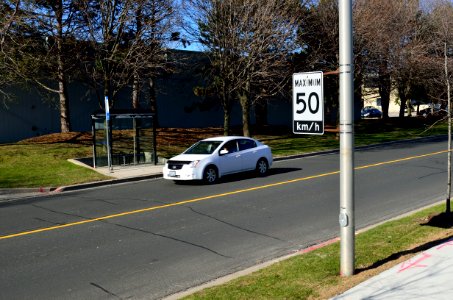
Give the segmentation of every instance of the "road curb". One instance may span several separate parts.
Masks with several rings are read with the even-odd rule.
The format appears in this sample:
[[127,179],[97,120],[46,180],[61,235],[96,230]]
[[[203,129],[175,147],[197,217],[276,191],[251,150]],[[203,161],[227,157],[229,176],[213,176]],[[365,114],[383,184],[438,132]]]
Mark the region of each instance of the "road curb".
[[11,189],[0,189],[0,206],[8,205],[13,203],[17,203],[22,201],[26,201],[31,198],[34,197],[46,196],[56,194],[63,192],[74,191],[105,186],[125,183],[136,182],[144,180],[148,180],[152,179],[161,178],[163,174],[159,173],[158,174],[130,177],[128,178],[114,179],[102,181],[91,182],[73,185],[54,187],[25,188]]
[[30,193],[46,192],[50,192],[51,190],[51,188],[47,187],[37,187],[33,188],[10,188],[0,189],[0,196],[3,195],[15,194]]
[[[160,172],[150,175],[136,176],[132,177],[92,182],[58,187],[44,187],[28,188],[6,189],[0,189],[0,206],[18,202],[22,200],[26,200],[32,197],[43,196],[61,193],[64,192],[80,190],[118,184],[161,178],[164,175]],[[356,146],[354,150],[363,150],[391,145],[401,143],[407,143],[433,140],[446,138],[446,135],[436,135],[438,136],[423,137],[414,139],[395,141],[363,146]],[[281,161],[321,155],[325,155],[339,153],[340,149],[329,149],[331,150],[320,151],[300,154],[281,157],[275,157],[273,161]]]
[[94,188],[103,186],[134,182],[139,181],[152,179],[161,178],[162,177],[162,173],[158,173],[156,174],[148,175],[131,177],[127,178],[116,179],[101,181],[92,182],[80,184],[66,186],[62,186],[55,189],[54,192],[62,192],[78,190],[83,189]]

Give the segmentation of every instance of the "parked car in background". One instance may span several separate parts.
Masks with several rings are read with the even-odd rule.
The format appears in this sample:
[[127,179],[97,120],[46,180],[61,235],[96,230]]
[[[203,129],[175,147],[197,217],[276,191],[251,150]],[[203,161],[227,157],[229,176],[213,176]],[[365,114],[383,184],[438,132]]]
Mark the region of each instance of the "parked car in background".
[[431,114],[431,108],[428,107],[428,108],[423,109],[418,112],[417,115],[420,116],[425,117],[425,118],[430,116]]
[[441,118],[446,116],[448,112],[446,110],[439,106],[435,106],[433,111],[431,107],[428,107],[419,111],[417,114],[418,116],[426,118],[431,117],[437,117]]
[[378,109],[374,107],[364,107],[361,111],[361,117],[364,118],[381,118],[382,116],[382,112]]
[[266,174],[271,166],[273,161],[271,150],[268,146],[254,139],[240,136],[226,136],[205,139],[198,142],[193,145],[181,154],[174,157],[168,160],[163,168],[163,178],[176,181],[174,182],[192,180],[202,180],[207,183],[211,184],[215,182],[224,175],[255,170],[258,175],[262,176]]

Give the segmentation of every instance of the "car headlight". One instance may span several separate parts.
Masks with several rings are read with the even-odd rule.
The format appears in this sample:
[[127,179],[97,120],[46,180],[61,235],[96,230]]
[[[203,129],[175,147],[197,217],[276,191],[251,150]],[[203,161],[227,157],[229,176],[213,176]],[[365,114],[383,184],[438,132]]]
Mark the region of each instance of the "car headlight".
[[189,165],[190,168],[194,168],[197,167],[198,163],[199,165],[200,160],[194,160],[196,161],[192,161]]

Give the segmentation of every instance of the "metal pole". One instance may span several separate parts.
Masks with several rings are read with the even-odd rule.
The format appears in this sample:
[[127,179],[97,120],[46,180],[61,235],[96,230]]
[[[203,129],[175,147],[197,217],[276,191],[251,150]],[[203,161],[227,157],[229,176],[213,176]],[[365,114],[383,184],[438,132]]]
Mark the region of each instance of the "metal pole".
[[157,115],[153,114],[152,119],[152,123],[153,131],[152,129],[153,134],[153,138],[152,136],[153,142],[153,146],[154,164],[156,165],[158,164],[157,147],[157,139],[156,134],[157,132],[156,127],[157,123],[156,120],[156,116]]
[[448,98],[447,106],[448,128],[448,156],[447,161],[448,159],[447,178],[447,186],[446,209],[446,213],[448,216],[451,212],[450,202],[451,194],[452,178],[451,174],[452,160],[452,152],[451,154],[452,148],[452,119],[451,110],[450,87],[450,83],[448,75],[448,71],[447,48],[447,43],[445,42],[444,44],[445,72],[447,88],[447,100]]
[[96,168],[96,159],[97,155],[96,150],[96,131],[95,118],[92,114],[92,134],[93,152],[93,168]]
[[108,98],[109,97],[105,96],[105,106],[106,126],[106,137],[107,155],[109,172],[113,172],[111,155],[110,138],[110,120],[109,103]]
[[354,274],[355,256],[355,231],[354,208],[354,139],[353,106],[354,102],[353,81],[354,77],[353,54],[352,19],[352,0],[339,0],[339,50],[340,94],[340,214],[339,219],[340,223],[341,255],[341,276],[350,276]]

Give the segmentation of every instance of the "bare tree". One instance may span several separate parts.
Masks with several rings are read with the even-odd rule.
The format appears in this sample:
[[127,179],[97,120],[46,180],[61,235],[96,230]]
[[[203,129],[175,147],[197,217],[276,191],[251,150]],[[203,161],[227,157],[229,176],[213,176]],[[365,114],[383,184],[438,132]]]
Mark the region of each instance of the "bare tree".
[[168,53],[167,48],[169,43],[175,41],[179,41],[179,13],[175,10],[176,4],[171,0],[148,0],[146,1],[136,1],[134,9],[135,21],[129,25],[129,34],[132,38],[130,42],[131,54],[126,62],[130,66],[134,73],[133,86],[133,107],[138,108],[138,95],[144,83],[148,82],[149,94],[149,99],[153,110],[157,111],[155,95],[155,79],[159,75],[173,71],[171,64],[168,61]]
[[[99,105],[103,107],[104,97],[102,96],[107,96],[110,102],[109,104],[112,108],[114,104],[114,99],[119,90],[131,81],[131,76],[129,70],[124,69],[123,64],[124,59],[127,54],[127,41],[125,40],[127,31],[127,23],[133,21],[134,16],[129,15],[133,8],[131,1],[112,1],[108,0],[96,1],[85,0],[81,2],[81,8],[84,14],[84,18],[83,31],[79,32],[79,39],[87,42],[87,55],[84,62],[84,69],[87,81],[98,96]],[[103,94],[98,94],[101,88]]]
[[4,67],[24,81],[35,83],[41,88],[48,92],[58,94],[59,102],[61,132],[67,132],[71,130],[69,108],[69,102],[67,90],[69,71],[75,64],[74,55],[68,55],[68,49],[74,50],[73,45],[69,46],[73,41],[72,35],[75,27],[78,12],[72,1],[55,0],[49,1],[8,1],[3,4],[2,12],[6,12],[4,19],[7,23],[3,25],[1,37],[2,53],[4,60]]
[[223,3],[220,1],[197,1],[191,1],[186,11],[196,23],[194,27],[187,26],[186,29],[196,39],[198,38],[200,43],[205,46],[210,60],[210,65],[207,72],[208,87],[201,89],[196,89],[196,94],[204,94],[217,93],[221,103],[224,113],[224,134],[228,136],[229,132],[230,115],[234,96],[239,88],[240,78],[236,75],[241,72],[241,67],[236,61],[235,50],[231,44],[237,42],[238,34],[235,30],[233,22],[238,22],[232,15],[233,3]]
[[452,67],[453,63],[452,55],[453,47],[452,41],[453,37],[453,5],[451,1],[443,0],[437,0],[430,3],[430,19],[433,30],[431,31],[432,43],[432,51],[435,55],[433,58],[434,65],[436,66],[438,76],[433,76],[432,79],[435,86],[444,86],[444,91],[440,93],[447,102],[448,134],[448,144],[447,183],[446,206],[446,213],[449,214],[451,213],[450,203],[452,178],[451,179],[452,156],[452,131],[451,90]]
[[243,134],[250,137],[250,107],[265,97],[276,94],[283,88],[290,77],[286,72],[290,71],[288,57],[297,49],[296,38],[299,1],[287,0],[283,1],[233,0],[222,1],[218,0],[190,0],[190,12],[194,21],[197,26],[196,33],[200,38],[201,44],[205,47],[218,79],[218,89],[222,98],[224,109],[228,109],[231,99],[239,99],[242,109]]
[[[141,87],[148,81],[153,96],[154,82],[156,75],[168,69],[166,45],[175,38],[174,25],[177,18],[174,10],[175,4],[173,0],[132,0],[120,1],[106,0],[96,1],[82,0],[85,19],[85,31],[79,34],[80,39],[89,41],[89,51],[92,55],[87,57],[87,63],[85,63],[85,73],[91,83],[92,87],[96,92],[101,86],[104,96],[108,96],[112,107],[119,91],[131,84],[133,88],[132,107],[138,107],[138,98]],[[98,95],[99,103],[103,104],[103,97]]]
[[402,105],[401,110],[404,114],[404,109],[408,95],[408,84],[413,78],[414,73],[412,68],[417,60],[416,57],[423,56],[423,43],[419,43],[417,32],[419,23],[417,20],[419,13],[419,0],[400,0],[396,1],[376,0],[360,0],[355,2],[354,11],[354,18],[356,34],[359,36],[367,51],[368,64],[373,64],[376,71],[379,77],[379,90],[381,98],[384,119],[388,117],[388,109],[392,87],[392,83],[396,83],[398,87]]
[[20,23],[21,15],[20,6],[21,0],[17,0],[15,1],[4,1],[0,6],[0,96],[6,106],[7,101],[11,101],[12,95],[5,89],[16,81],[14,80],[18,77],[15,70],[12,65],[12,56],[13,48],[10,42],[11,28],[14,23]]
[[339,97],[338,92],[338,77],[334,71],[338,69],[339,58],[338,55],[339,44],[338,37],[339,33],[338,16],[338,0],[325,0],[303,7],[298,34],[298,42],[302,50],[299,54],[295,55],[294,64],[294,72],[320,70],[329,75],[324,78],[324,92],[326,115],[330,122],[336,124],[338,113],[338,101]]

